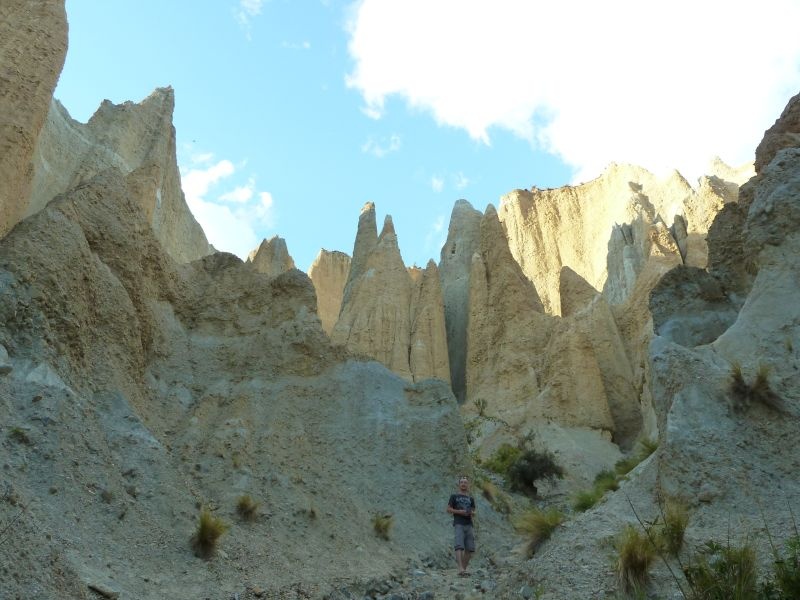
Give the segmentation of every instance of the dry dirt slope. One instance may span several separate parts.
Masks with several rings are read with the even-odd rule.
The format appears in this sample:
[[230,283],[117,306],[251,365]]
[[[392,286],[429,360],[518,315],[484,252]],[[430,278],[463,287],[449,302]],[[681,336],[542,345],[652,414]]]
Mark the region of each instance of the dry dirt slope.
[[[466,467],[464,432],[452,394],[443,383],[408,384],[376,363],[351,362],[331,348],[316,316],[313,287],[307,277],[295,269],[271,280],[230,255],[217,254],[187,265],[177,265],[160,248],[125,177],[111,169],[50,204],[47,209],[20,223],[0,244],[0,343],[8,350],[11,372],[0,378],[0,518],[4,524],[15,520],[0,548],[4,597],[88,597],[88,584],[98,584],[130,598],[228,597],[254,584],[275,594],[299,583],[315,597],[337,582],[383,575],[414,557],[445,556],[449,531],[443,505],[454,473]],[[210,507],[232,525],[215,560],[208,562],[193,557],[188,544],[201,504]],[[246,493],[261,501],[261,517],[254,523],[239,523],[233,510],[237,497]],[[379,540],[372,532],[370,520],[375,513],[393,513],[396,525],[390,542]]]

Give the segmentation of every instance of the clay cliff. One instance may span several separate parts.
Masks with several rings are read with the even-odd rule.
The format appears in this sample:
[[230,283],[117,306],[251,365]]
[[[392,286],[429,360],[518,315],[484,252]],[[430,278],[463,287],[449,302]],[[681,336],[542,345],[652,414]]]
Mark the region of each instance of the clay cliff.
[[251,251],[248,257],[247,262],[253,266],[258,272],[273,277],[295,268],[295,263],[288,251],[287,245],[285,240],[278,236],[274,236],[268,240],[263,240],[257,249]]
[[[795,529],[792,508],[800,494],[796,473],[800,463],[792,445],[800,434],[800,379],[797,350],[800,339],[800,305],[796,302],[800,251],[800,148],[797,116],[800,97],[794,97],[756,152],[757,174],[741,188],[739,205],[726,206],[716,217],[709,235],[709,270],[679,264],[662,277],[652,291],[649,304],[655,331],[647,356],[659,444],[657,452],[632,473],[632,478],[598,507],[578,518],[502,587],[499,593],[510,593],[524,583],[532,584],[531,573],[548,584],[543,598],[561,598],[567,589],[576,598],[602,589],[611,598],[617,585],[599,557],[603,552],[603,540],[618,533],[624,525],[657,519],[665,497],[681,497],[688,503],[689,515],[683,565],[689,553],[709,540],[738,544],[747,542],[760,557],[762,573],[770,566],[769,557]],[[676,579],[689,589],[676,564],[671,575],[663,565],[654,565],[649,589],[678,594]],[[582,570],[563,570],[564,560],[580,562]],[[732,523],[738,537],[732,538]]]
[[140,103],[127,102],[117,105],[105,100],[85,125],[73,120],[58,100],[53,100],[44,126],[38,139],[34,156],[34,174],[30,201],[25,215],[31,215],[39,211],[54,197],[73,188],[108,168],[115,168],[126,174],[133,174],[130,183],[157,238],[168,253],[179,262],[189,262],[213,252],[202,230],[187,206],[181,186],[175,147],[175,132],[172,122],[174,95],[172,88],[159,88]]
[[53,92],[65,60],[67,48],[67,24],[64,2],[60,0],[45,0],[32,4],[24,0],[7,0],[0,7],[0,130],[0,238],[27,214],[34,171],[32,161],[37,141],[47,118]]
[[404,266],[397,242],[397,236],[390,216],[386,217],[381,233],[377,234],[374,203],[367,203],[361,211],[350,269],[343,293],[340,313],[331,333],[332,342],[347,348],[350,352],[377,360],[405,379],[417,381],[433,377],[449,382],[449,367],[441,287],[437,266],[430,262],[424,271],[414,275]]
[[321,249],[311,266],[309,270],[309,276],[314,284],[318,301],[318,312],[324,331],[330,336],[334,326],[338,319],[341,308],[344,290],[351,264],[350,256],[342,252]]
[[[667,240],[669,246],[678,243],[664,232],[646,232],[641,229],[656,224],[663,230],[669,230],[679,216],[680,239],[685,240],[683,254],[691,266],[705,266],[704,238],[709,224],[724,203],[736,200],[731,187],[716,176],[704,178],[696,192],[677,171],[663,180],[641,168],[628,165],[613,164],[598,179],[580,185],[546,190],[516,190],[502,198],[498,213],[507,235],[512,254],[537,289],[547,314],[560,314],[559,275],[562,267],[567,266],[598,290],[603,290],[610,301],[617,304],[623,302],[630,292],[642,264],[653,248]],[[610,235],[613,230],[619,256],[609,265]],[[633,239],[630,231],[638,222],[640,234]],[[716,171],[724,172],[725,165],[711,165]],[[672,248],[657,248],[660,253]],[[743,181],[733,181],[733,188]],[[739,172],[728,168],[728,174]]]

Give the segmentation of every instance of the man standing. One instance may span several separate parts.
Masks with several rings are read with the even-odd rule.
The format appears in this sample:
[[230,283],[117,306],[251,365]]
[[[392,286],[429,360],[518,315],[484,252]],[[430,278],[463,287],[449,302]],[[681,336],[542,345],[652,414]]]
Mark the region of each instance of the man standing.
[[464,577],[469,575],[467,568],[475,549],[475,544],[472,518],[475,513],[475,500],[469,493],[469,479],[465,476],[461,476],[458,481],[458,492],[451,495],[446,509],[448,513],[453,515],[453,519],[455,543],[455,554],[460,576]]

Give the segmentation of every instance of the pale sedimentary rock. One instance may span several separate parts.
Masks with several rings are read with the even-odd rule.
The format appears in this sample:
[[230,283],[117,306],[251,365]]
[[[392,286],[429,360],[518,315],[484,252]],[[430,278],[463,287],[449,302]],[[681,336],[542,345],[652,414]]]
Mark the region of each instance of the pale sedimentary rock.
[[410,368],[415,381],[434,378],[450,383],[450,373],[446,334],[444,309],[439,270],[432,260],[415,280],[415,288],[412,296],[411,313],[410,350],[409,354]]
[[599,294],[588,282],[569,267],[565,266],[561,270],[559,285],[559,295],[561,303],[561,309],[560,314],[563,316],[568,316],[578,312],[592,303]]
[[75,121],[58,101],[53,100],[36,146],[33,183],[27,215],[36,213],[55,197],[90,179],[104,170],[112,167],[131,175],[129,181],[157,238],[171,256],[180,262],[188,262],[214,252],[186,203],[177,164],[173,122],[174,96],[173,88],[158,88],[140,103],[127,102],[117,105],[105,100],[86,124]]
[[[597,290],[603,290],[610,302],[619,303],[624,300],[653,245],[663,245],[667,235],[673,237],[669,229],[679,215],[684,221],[684,252],[690,263],[702,267],[705,232],[714,214],[731,197],[730,185],[702,185],[699,193],[676,171],[662,179],[639,167],[612,164],[601,177],[580,185],[544,190],[515,190],[501,199],[499,216],[507,235],[512,254],[538,290],[547,313],[560,314],[559,275],[562,267],[568,266]],[[606,255],[613,244],[620,248],[629,246],[616,265],[621,271],[609,273]],[[663,227],[666,231],[644,231],[653,225]],[[630,227],[639,226],[634,245]],[[725,174],[722,164],[715,166],[718,172]]]
[[309,270],[309,275],[314,285],[317,296],[318,312],[324,331],[330,336],[338,318],[342,304],[344,289],[350,269],[351,257],[343,252],[321,249],[311,266]]
[[373,358],[408,380],[412,378],[409,362],[410,308],[413,285],[409,274],[402,260],[391,218],[387,216],[380,236],[373,239],[374,207],[369,207],[361,214],[354,252],[340,315],[331,335],[332,342],[343,345],[353,352]]
[[451,216],[447,239],[440,253],[439,271],[441,276],[450,369],[450,377],[453,391],[459,401],[463,403],[466,398],[466,379],[467,325],[469,310],[469,279],[473,255],[478,251],[480,240],[480,225],[483,215],[465,200],[459,200],[455,203]]
[[27,213],[33,177],[33,159],[36,143],[47,117],[53,93],[66,56],[68,28],[63,0],[45,0],[34,2],[23,0],[4,0],[0,6],[0,239]]
[[373,203],[368,203],[361,212],[353,255],[339,315],[331,334],[332,341],[359,355],[374,358],[402,377],[416,382],[430,377],[446,381],[450,380],[443,302],[438,270],[434,263],[429,263],[424,271],[417,268],[408,269],[404,266],[397,242],[397,236],[390,216],[386,217],[380,236],[375,235],[375,211]]
[[295,268],[295,263],[289,253],[285,239],[278,236],[274,236],[268,240],[263,240],[257,249],[251,251],[248,257],[248,262],[260,273],[273,277]]

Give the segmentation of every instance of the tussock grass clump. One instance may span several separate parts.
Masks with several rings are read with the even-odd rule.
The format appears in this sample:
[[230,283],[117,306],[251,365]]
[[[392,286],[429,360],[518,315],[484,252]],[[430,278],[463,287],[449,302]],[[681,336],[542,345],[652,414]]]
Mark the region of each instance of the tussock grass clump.
[[771,597],[783,599],[800,598],[800,535],[796,534],[785,541],[785,553],[782,555],[773,548],[774,559],[773,570],[774,580],[764,586],[773,593]]
[[664,503],[662,521],[654,527],[654,532],[656,542],[663,551],[672,556],[677,556],[683,545],[685,532],[689,519],[689,514],[688,505],[682,500],[678,498],[668,498]]
[[388,541],[390,538],[390,532],[394,522],[394,518],[392,514],[377,514],[372,519],[372,524],[376,535],[380,538]]
[[544,541],[550,538],[552,533],[565,519],[565,515],[560,511],[552,507],[546,511],[534,508],[526,511],[514,519],[513,524],[518,531],[527,535],[529,540],[527,547],[527,553],[528,557],[532,556]]
[[243,520],[248,521],[253,521],[257,519],[258,515],[258,509],[259,505],[250,495],[243,495],[238,498],[236,506],[236,511]]
[[484,398],[477,398],[473,401],[479,416],[483,417],[488,406],[488,401]]
[[602,493],[609,491],[616,491],[619,487],[619,480],[617,476],[613,471],[607,470],[603,470],[596,475],[594,482],[594,488]]
[[8,437],[13,441],[18,443],[27,445],[31,445],[32,443],[30,438],[24,430],[18,427],[14,427],[9,431]]
[[728,545],[724,546],[710,540],[682,570],[692,590],[692,600],[729,600],[733,599],[748,600],[757,600],[759,596],[757,576],[756,554],[751,544],[746,542],[739,546]]
[[619,477],[626,475],[642,462],[655,452],[658,447],[658,440],[646,439],[640,439],[636,451],[628,457],[619,461],[615,465],[615,471]]
[[196,531],[191,541],[194,550],[196,555],[203,558],[209,558],[214,554],[220,537],[227,531],[228,527],[221,518],[215,517],[208,509],[203,509],[200,514]]
[[777,412],[785,412],[786,408],[785,401],[773,390],[769,381],[770,366],[762,363],[758,366],[755,377],[750,385],[746,381],[740,363],[734,362],[731,366],[730,380],[728,390],[734,410],[741,412],[748,410],[753,403],[761,404]]
[[511,511],[511,503],[507,495],[500,490],[500,488],[491,481],[487,479],[480,479],[477,484],[483,495],[490,503],[495,510],[502,514],[509,514]]
[[579,492],[574,496],[572,504],[573,508],[578,511],[584,512],[595,506],[603,496],[603,493],[598,491],[595,487],[592,489]]
[[642,593],[649,579],[649,569],[656,556],[656,551],[647,534],[628,524],[618,538],[616,544],[616,548],[618,555],[616,566],[617,577],[621,587],[626,593],[633,594]]

